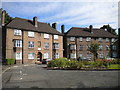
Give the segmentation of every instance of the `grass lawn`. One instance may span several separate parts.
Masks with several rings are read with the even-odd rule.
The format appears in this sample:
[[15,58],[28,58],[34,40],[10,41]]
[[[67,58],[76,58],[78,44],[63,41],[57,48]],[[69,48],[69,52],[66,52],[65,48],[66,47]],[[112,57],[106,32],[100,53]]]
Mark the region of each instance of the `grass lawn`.
[[113,64],[107,67],[110,69],[120,69],[120,64]]

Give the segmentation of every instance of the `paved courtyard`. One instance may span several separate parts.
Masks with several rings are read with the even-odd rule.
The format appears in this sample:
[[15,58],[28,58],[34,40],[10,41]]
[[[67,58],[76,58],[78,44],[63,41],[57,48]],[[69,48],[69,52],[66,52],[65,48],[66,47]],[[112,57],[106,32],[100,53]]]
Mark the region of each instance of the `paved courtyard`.
[[47,70],[44,68],[42,68],[46,66],[44,65],[28,65],[30,66],[24,65],[20,65],[22,66],[15,66],[9,70],[7,72],[3,73],[3,78],[2,76],[3,81],[3,85],[2,83],[3,88],[95,88],[93,87],[108,88],[117,87],[118,85],[118,72],[120,71],[89,71],[71,70]]

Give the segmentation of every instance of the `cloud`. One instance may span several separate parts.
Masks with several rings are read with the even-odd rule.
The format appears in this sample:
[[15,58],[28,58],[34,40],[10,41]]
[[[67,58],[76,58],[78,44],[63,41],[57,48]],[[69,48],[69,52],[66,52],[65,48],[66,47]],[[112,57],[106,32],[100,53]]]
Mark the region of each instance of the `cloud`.
[[66,27],[72,27],[77,26],[81,27],[88,26],[91,24],[95,27],[99,27],[98,28],[104,25],[105,24],[110,24],[113,28],[117,28],[118,22],[118,4],[119,3],[115,2],[117,0],[113,0],[115,1],[113,2],[78,2],[30,2],[32,3],[24,2],[20,3],[18,2],[14,3],[16,2],[7,3],[9,2],[3,3],[3,5],[4,9],[8,11],[7,12],[13,16],[18,17],[16,16],[32,19],[33,16],[37,16],[39,19],[39,21],[46,22],[57,22],[60,26],[60,24],[64,24],[68,26]]

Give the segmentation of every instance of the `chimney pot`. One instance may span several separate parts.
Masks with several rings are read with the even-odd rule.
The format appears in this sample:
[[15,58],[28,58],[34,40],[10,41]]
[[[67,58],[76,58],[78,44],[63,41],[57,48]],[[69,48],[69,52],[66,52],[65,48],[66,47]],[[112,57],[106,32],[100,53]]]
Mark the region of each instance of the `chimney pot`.
[[5,15],[6,11],[4,11],[6,10],[2,11],[2,16],[1,21],[3,27],[5,24]]
[[56,23],[53,23],[52,26],[55,30],[56,28]]
[[37,27],[39,26],[36,24],[38,24],[37,20],[39,19],[35,16],[33,19],[33,22],[36,28]]
[[92,32],[92,30],[93,26],[91,24],[89,27],[90,32]]
[[65,27],[63,24],[61,27],[61,32],[64,33]]

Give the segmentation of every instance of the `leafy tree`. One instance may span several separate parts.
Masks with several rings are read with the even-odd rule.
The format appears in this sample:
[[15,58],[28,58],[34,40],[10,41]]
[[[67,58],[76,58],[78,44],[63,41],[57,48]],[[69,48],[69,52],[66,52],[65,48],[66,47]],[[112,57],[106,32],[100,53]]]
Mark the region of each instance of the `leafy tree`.
[[5,13],[5,23],[6,23],[10,22],[13,18],[9,16],[9,15],[6,11]]
[[117,35],[116,30],[117,29],[113,29],[108,23],[108,25],[104,25],[99,29],[106,29],[111,33],[115,35]]
[[94,57],[94,62],[98,57],[98,53],[97,52],[99,48],[99,45],[101,44],[95,43],[91,43],[89,49],[90,52],[93,53]]

